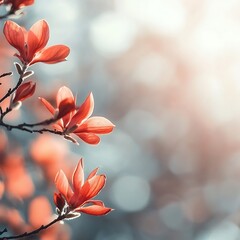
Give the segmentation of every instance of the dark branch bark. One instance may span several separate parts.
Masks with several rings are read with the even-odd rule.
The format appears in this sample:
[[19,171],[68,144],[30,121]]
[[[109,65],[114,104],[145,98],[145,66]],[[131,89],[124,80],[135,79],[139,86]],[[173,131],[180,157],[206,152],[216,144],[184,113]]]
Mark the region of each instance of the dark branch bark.
[[21,84],[23,81],[23,76],[26,70],[27,70],[27,66],[25,66],[27,65],[23,66],[23,68],[22,72],[19,77],[19,79],[15,87],[14,88],[10,88],[6,94],[0,99],[0,103],[2,102],[7,98],[13,94]]
[[[57,216],[59,217],[53,220],[53,221],[46,225],[43,225],[37,229],[30,232],[26,232],[22,234],[18,235],[12,236],[1,237],[0,240],[16,239],[25,237],[29,237],[33,235],[38,234],[39,232],[48,228],[59,221],[63,220],[65,217],[65,215],[61,216]],[[6,227],[3,231],[4,232],[6,232],[7,231]]]

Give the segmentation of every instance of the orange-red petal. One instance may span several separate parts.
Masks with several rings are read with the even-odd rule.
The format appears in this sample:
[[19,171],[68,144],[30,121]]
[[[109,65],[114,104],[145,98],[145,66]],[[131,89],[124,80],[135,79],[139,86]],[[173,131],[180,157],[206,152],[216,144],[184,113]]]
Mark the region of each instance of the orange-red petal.
[[56,122],[57,123],[52,124],[52,128],[57,130],[58,131],[63,131],[64,129],[62,122],[62,119],[61,119]]
[[63,45],[54,45],[43,50],[36,55],[33,59],[30,64],[31,65],[38,62],[44,62],[42,63],[52,64],[60,62],[65,61],[70,52],[70,50],[67,46]]
[[63,195],[67,202],[72,197],[73,193],[73,192],[70,186],[67,178],[65,174],[61,169],[57,174],[55,180],[56,187],[61,194]]
[[75,133],[85,132],[99,134],[106,134],[111,132],[115,126],[112,122],[107,119],[103,117],[91,117],[78,127],[74,132]]
[[30,81],[30,82],[23,83],[18,89],[17,88],[16,94],[13,100],[13,103],[20,101],[26,100],[25,99],[30,97],[34,94],[36,86],[36,83],[34,83]]
[[100,168],[95,168],[89,175],[87,178],[87,180],[88,180],[95,176],[97,173],[99,169]]
[[[72,111],[75,110],[75,100],[71,90],[65,86],[62,86],[58,91],[56,99],[57,105],[58,109],[59,107],[59,111],[58,118],[59,118],[63,117]],[[69,116],[65,116],[67,117],[63,119],[64,124],[69,121],[70,115]]]
[[39,97],[39,99],[49,111],[53,116],[55,113],[55,109],[46,99]]
[[94,102],[93,95],[94,94],[90,93],[84,102],[80,107],[77,112],[73,117],[70,122],[68,126],[68,129],[70,129],[75,126],[82,123],[82,121],[90,117],[93,111],[94,107]]
[[94,205],[83,207],[81,207],[75,210],[75,211],[97,216],[104,215],[108,213],[113,210],[113,209],[105,207],[102,201],[96,200],[90,200],[92,201],[88,201],[85,203],[90,203]]
[[95,145],[99,143],[100,141],[100,137],[95,134],[91,133],[73,133],[76,135],[80,138],[85,142],[89,144],[91,144]]
[[[17,10],[23,7],[31,5],[34,3],[34,0],[5,0],[4,3],[5,4],[12,4],[12,8],[15,10]],[[0,2],[1,4],[1,0]]]
[[60,104],[63,100],[68,99],[72,99],[73,103],[75,100],[71,90],[68,87],[64,86],[62,87],[58,90],[58,91],[56,99],[57,105],[58,108]]
[[68,98],[66,99],[64,99],[59,105],[59,109],[58,109],[59,111],[57,117],[58,119],[63,117],[75,109],[75,105],[74,101],[71,100],[73,99]]
[[47,23],[45,20],[41,20],[37,22],[30,28],[30,29],[28,33],[27,46],[28,44],[28,57],[30,61],[31,61],[35,53],[43,49],[46,45],[49,39],[49,28]]
[[81,158],[77,165],[74,171],[72,180],[73,184],[73,187],[74,193],[78,193],[80,190],[84,182],[84,176],[83,165],[83,161]]
[[19,2],[21,2],[19,5],[20,8],[26,6],[32,5],[34,2],[34,0],[24,0]]
[[86,200],[90,199],[94,197],[101,191],[104,186],[106,182],[106,176],[104,175],[96,175],[85,182],[81,189],[80,193],[86,198]]
[[10,45],[11,45],[19,51],[20,55],[24,54],[24,46],[25,42],[24,37],[24,33],[23,28],[19,26],[19,25],[12,21],[9,20],[5,23],[3,31],[6,38]]

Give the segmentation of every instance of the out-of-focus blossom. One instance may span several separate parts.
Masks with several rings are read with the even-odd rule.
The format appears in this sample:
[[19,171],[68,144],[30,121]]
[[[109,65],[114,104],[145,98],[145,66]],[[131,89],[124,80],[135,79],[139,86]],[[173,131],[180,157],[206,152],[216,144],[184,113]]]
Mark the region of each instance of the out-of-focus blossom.
[[35,198],[30,202],[28,210],[28,220],[31,225],[32,225],[33,229],[36,228],[37,228],[43,224],[47,224],[50,220],[52,213],[51,205],[50,204],[48,200],[45,196],[39,196]]
[[5,132],[4,131],[0,131],[0,165],[2,161],[5,157],[7,153],[8,139],[8,138]]
[[49,39],[49,28],[47,22],[44,20],[40,20],[31,27],[29,31],[12,21],[6,21],[3,32],[6,38],[10,45],[11,45],[19,51],[19,54],[15,54],[21,61],[25,65],[31,65],[38,62],[44,62],[42,63],[52,64],[60,62],[65,61],[67,56],[69,55],[70,50],[67,46],[63,45],[56,45],[49,47],[45,48],[46,45]]
[[[48,199],[44,196],[38,196],[31,201],[29,205],[28,212],[28,222],[30,223],[32,231],[33,230],[39,228],[39,226],[44,225],[45,225],[53,220],[54,215],[52,211],[51,204],[50,204]],[[57,223],[50,227],[52,228],[48,228],[41,232],[39,236],[41,240],[66,240],[70,239],[70,232],[68,226]]]
[[0,221],[2,226],[2,224],[4,225],[6,224],[11,230],[13,232],[17,234],[21,234],[22,232],[26,232],[30,230],[28,224],[26,224],[19,211],[13,208],[9,208],[6,206],[2,204],[0,206]]
[[3,193],[4,195],[4,184],[1,180],[0,183],[0,198],[1,200]]
[[[48,200],[44,195],[36,197],[30,202],[28,210],[28,221],[26,222],[22,217],[18,210],[11,208],[9,208],[4,205],[0,205],[0,222],[9,227],[13,233],[17,234],[21,234],[24,232],[30,232],[34,230],[39,228],[43,224],[45,225],[53,220],[53,213],[51,207],[51,205]],[[70,239],[70,231],[67,225],[63,225],[56,223],[50,228],[48,228],[43,231],[41,231],[39,235],[39,239],[44,240],[66,240]]]
[[29,82],[23,83],[17,90],[14,97],[13,98],[11,103],[12,107],[17,106],[15,105],[19,105],[19,103],[20,103],[24,100],[30,97],[34,94],[36,86],[36,83],[34,83],[31,81]]
[[34,4],[34,0],[2,0],[1,2],[0,0],[0,4],[2,3],[6,5],[7,5],[11,4],[11,8],[13,12],[14,12],[24,7],[29,6],[33,4]]
[[32,180],[25,167],[23,158],[22,158],[21,154],[17,153],[12,153],[7,156],[4,160],[0,162],[0,167],[2,172],[5,179],[5,189],[8,194],[15,198],[20,199],[26,198],[31,196],[33,194],[34,190],[34,186]]
[[76,140],[71,137],[70,134],[73,133],[87,143],[92,144],[97,144],[101,141],[97,134],[105,134],[109,133],[113,130],[114,126],[109,120],[103,117],[89,117],[92,115],[94,107],[94,100],[91,92],[82,105],[78,108],[75,104],[76,100],[74,98],[72,93],[70,89],[66,87],[63,87],[58,90],[56,101],[57,103],[57,108],[55,109],[45,98],[40,98],[41,101],[50,112],[53,116],[57,116],[59,119],[59,113],[61,117],[64,114],[60,114],[60,104],[63,103],[62,106],[63,110],[61,111],[65,113],[71,108],[67,107],[65,109],[64,104],[67,103],[74,103],[75,106],[73,111],[71,111],[63,117],[56,122],[53,126],[56,129],[63,132],[65,136],[65,138],[70,140],[76,143]]
[[53,138],[56,137],[52,135],[42,134],[37,137],[31,144],[30,153],[33,160],[41,169],[42,170],[42,174],[44,174],[44,179],[50,183],[54,181],[56,173],[60,169],[64,169],[67,176],[71,176],[70,170],[69,163],[66,162],[67,157],[69,160],[68,150],[68,146],[65,142],[58,138]]
[[80,213],[84,213],[94,215],[104,215],[110,212],[113,209],[105,207],[103,202],[98,200],[92,200],[103,188],[105,184],[106,180],[106,176],[102,174],[103,175],[97,175],[98,168],[94,169],[90,174],[84,183],[84,177],[83,160],[81,159],[78,163],[73,173],[72,182],[73,188],[71,187],[65,174],[61,169],[57,174],[55,181],[56,186],[59,192],[54,194],[54,200],[57,210],[60,215],[66,215],[66,218],[79,217]]

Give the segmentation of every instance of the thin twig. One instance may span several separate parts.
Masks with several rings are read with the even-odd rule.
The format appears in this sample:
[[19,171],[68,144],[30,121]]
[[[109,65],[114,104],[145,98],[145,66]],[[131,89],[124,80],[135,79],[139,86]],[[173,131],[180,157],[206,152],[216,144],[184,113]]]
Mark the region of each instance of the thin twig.
[[23,81],[22,77],[20,77],[18,81],[18,82],[14,88],[10,88],[6,94],[0,99],[0,104],[2,102],[7,98],[13,93],[14,93],[21,84]]
[[16,126],[20,127],[32,127],[44,125],[48,125],[56,121],[56,119],[54,118],[50,118],[52,119],[48,119],[37,123],[31,123],[33,124],[27,123],[23,123]]
[[11,107],[7,107],[5,111],[3,112],[1,107],[0,114],[1,112],[0,121],[0,125],[1,123],[3,120],[3,119],[5,116],[6,115],[13,110],[12,109]]
[[20,123],[20,125],[13,125],[5,123],[0,119],[0,126],[6,127],[5,128],[9,131],[11,131],[13,129],[17,129],[23,131],[25,131],[31,133],[38,133],[42,134],[43,132],[47,132],[59,135],[64,135],[64,133],[60,131],[56,130],[52,130],[47,128],[35,129],[30,129],[26,126],[22,125],[22,127]]
[[14,73],[10,72],[6,72],[8,73],[4,73],[0,75],[0,78],[2,78],[6,76],[10,76]]
[[27,67],[28,66],[24,65],[22,71],[22,72],[19,77],[19,79],[15,87],[11,89],[11,87],[6,94],[0,99],[0,103],[2,102],[7,98],[13,93],[14,93],[21,84],[23,81],[24,80],[23,77],[24,74],[27,69]]
[[4,228],[1,232],[0,230],[0,235],[1,235],[6,232],[7,232],[7,228]]
[[43,132],[47,132],[59,135],[64,135],[64,133],[60,131],[48,129],[47,128],[44,128],[40,129],[36,129],[38,130],[34,129],[33,128],[32,133],[38,133],[42,134]]
[[65,215],[59,216],[48,224],[47,225],[43,225],[37,229],[30,232],[26,232],[22,234],[13,236],[8,236],[0,238],[0,240],[16,239],[19,238],[27,237],[37,234],[41,231],[46,229],[57,222],[63,220],[65,217]]

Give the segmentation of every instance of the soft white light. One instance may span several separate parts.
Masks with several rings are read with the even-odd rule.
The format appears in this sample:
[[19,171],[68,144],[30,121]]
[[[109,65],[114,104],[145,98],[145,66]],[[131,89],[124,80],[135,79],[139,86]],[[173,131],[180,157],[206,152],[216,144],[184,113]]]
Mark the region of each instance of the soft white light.
[[117,55],[125,51],[132,45],[136,32],[136,28],[134,24],[129,20],[125,17],[119,14],[112,12],[107,12],[94,19],[90,27],[90,38],[94,47],[102,54],[109,57]]
[[240,232],[238,226],[232,222],[228,221],[225,221],[223,222],[207,231],[206,231],[196,238],[195,240],[238,240],[240,236]]
[[139,22],[147,26],[151,29],[162,34],[175,34],[179,32],[183,27],[185,23],[186,13],[184,7],[181,3],[181,1],[175,0],[167,0],[169,1],[161,0],[116,0],[116,6],[119,11],[122,12],[135,19]]
[[[37,16],[42,16],[42,18],[47,18],[48,20],[51,16],[54,21],[65,23],[64,22],[74,21],[78,18],[81,13],[81,9],[80,5],[81,3],[76,1],[74,4],[69,4],[69,2],[68,1],[64,1],[52,0],[50,1],[46,0],[43,0],[39,1],[35,1],[34,5],[33,6]],[[58,10],[61,9],[61,11]]]
[[112,185],[111,193],[112,199],[118,206],[122,210],[130,212],[139,211],[145,208],[147,205],[149,201],[150,197],[150,187],[148,183],[143,179],[138,177],[132,176],[124,176],[120,178]]
[[[148,112],[141,110],[132,110],[125,116],[124,121],[128,131],[129,132],[134,134],[134,136],[139,136],[141,140],[144,140],[152,138],[157,136],[158,131],[159,121],[149,112]],[[139,131],[140,128],[143,131]]]
[[189,151],[186,149],[181,149],[181,150],[173,154],[170,158],[169,164],[169,168],[172,172],[173,173],[177,175],[180,175],[195,172],[193,171],[197,168],[196,163],[198,159],[197,158],[194,152]]
[[133,74],[133,78],[135,81],[142,82],[148,85],[159,87],[168,87],[170,83],[171,85],[172,83],[172,79],[175,73],[175,70],[173,65],[165,58],[155,53],[151,53],[147,55],[140,59],[134,70]]
[[179,230],[184,227],[184,225],[186,221],[184,218],[181,208],[180,204],[177,202],[173,202],[160,209],[159,212],[160,217],[167,227],[174,230]]

